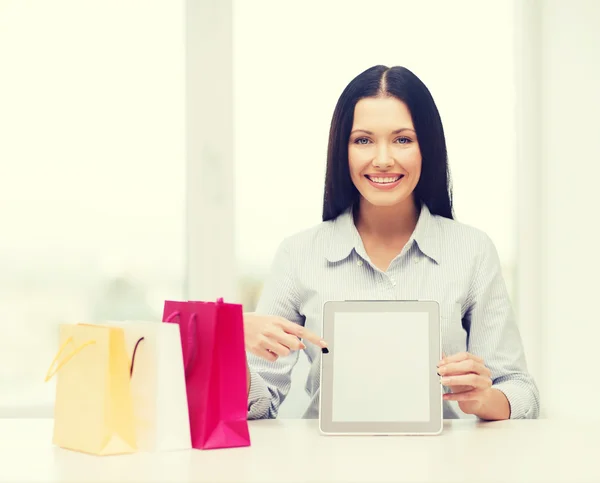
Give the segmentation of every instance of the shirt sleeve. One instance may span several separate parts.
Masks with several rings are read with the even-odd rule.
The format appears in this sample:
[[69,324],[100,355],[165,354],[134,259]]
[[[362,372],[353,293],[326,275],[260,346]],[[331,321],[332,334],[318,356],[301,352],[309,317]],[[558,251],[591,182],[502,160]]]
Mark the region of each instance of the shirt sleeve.
[[468,351],[483,358],[484,362],[492,373],[493,387],[502,392],[510,403],[510,419],[536,419],[539,415],[539,393],[535,382],[528,372],[522,341],[510,300],[502,274],[500,261],[496,248],[490,238],[486,235],[483,240],[479,260],[469,298],[469,307],[464,317],[468,333]]
[[[251,353],[247,354],[251,380],[248,402],[248,419],[269,419],[276,418],[280,407],[289,392],[291,385],[291,374],[299,356],[299,351],[293,351],[286,357],[280,357],[274,362],[267,361]],[[279,247],[274,258],[269,276],[265,282],[256,310],[256,314],[280,316],[292,322],[304,325],[304,318],[298,313],[299,301],[295,285],[294,266],[294,261],[289,249],[289,239],[285,239]]]

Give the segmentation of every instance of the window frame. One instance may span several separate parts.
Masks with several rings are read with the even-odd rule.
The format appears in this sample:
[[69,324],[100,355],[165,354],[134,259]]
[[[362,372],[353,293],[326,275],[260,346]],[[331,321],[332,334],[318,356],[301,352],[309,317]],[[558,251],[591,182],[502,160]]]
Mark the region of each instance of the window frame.
[[[542,6],[540,2],[525,2],[513,0],[515,13],[514,46],[516,104],[515,109],[515,125],[517,145],[516,160],[518,168],[517,185],[517,210],[515,217],[517,225],[516,250],[516,312],[529,372],[534,377],[542,398],[546,384],[546,377],[543,365],[545,351],[543,323],[545,319],[543,297],[546,281],[542,235],[545,231],[544,208],[543,203],[546,183],[543,162],[542,131],[542,67],[543,55],[541,29]],[[546,411],[543,405],[539,417],[546,417]]]
[[185,13],[186,85],[185,89],[186,169],[186,278],[184,292],[189,300],[211,301],[221,297],[226,301],[234,301],[236,297],[235,220],[233,101],[233,0],[205,0],[201,2],[185,0]]

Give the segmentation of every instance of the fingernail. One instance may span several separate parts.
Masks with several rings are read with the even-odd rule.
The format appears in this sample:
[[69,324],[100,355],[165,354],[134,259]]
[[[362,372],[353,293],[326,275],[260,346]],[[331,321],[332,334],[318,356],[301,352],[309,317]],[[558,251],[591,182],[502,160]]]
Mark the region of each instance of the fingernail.
[[301,348],[302,350],[306,349],[306,345],[303,343],[301,343]]
[[437,374],[438,376],[442,376],[441,375],[438,371]]
[[328,354],[329,352],[330,351],[326,348],[322,348],[322,353],[324,354]]

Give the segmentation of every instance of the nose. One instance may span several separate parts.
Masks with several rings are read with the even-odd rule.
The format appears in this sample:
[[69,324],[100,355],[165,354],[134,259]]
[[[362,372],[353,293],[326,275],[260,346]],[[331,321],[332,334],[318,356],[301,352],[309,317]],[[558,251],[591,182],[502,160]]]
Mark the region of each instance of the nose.
[[376,157],[372,161],[373,166],[377,168],[388,168],[393,166],[394,162],[389,153],[387,146],[383,144],[378,148]]

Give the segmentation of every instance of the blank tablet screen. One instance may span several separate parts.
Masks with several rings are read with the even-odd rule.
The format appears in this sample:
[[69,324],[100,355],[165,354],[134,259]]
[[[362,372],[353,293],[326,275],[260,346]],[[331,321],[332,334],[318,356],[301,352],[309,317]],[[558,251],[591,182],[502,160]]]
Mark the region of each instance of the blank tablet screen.
[[363,421],[380,422],[402,421],[407,422],[424,422],[430,420],[430,380],[429,353],[430,341],[428,313],[418,312],[390,312],[362,313],[336,312],[334,326],[335,348],[332,353],[334,371],[332,409],[332,420],[338,422],[359,422]]

